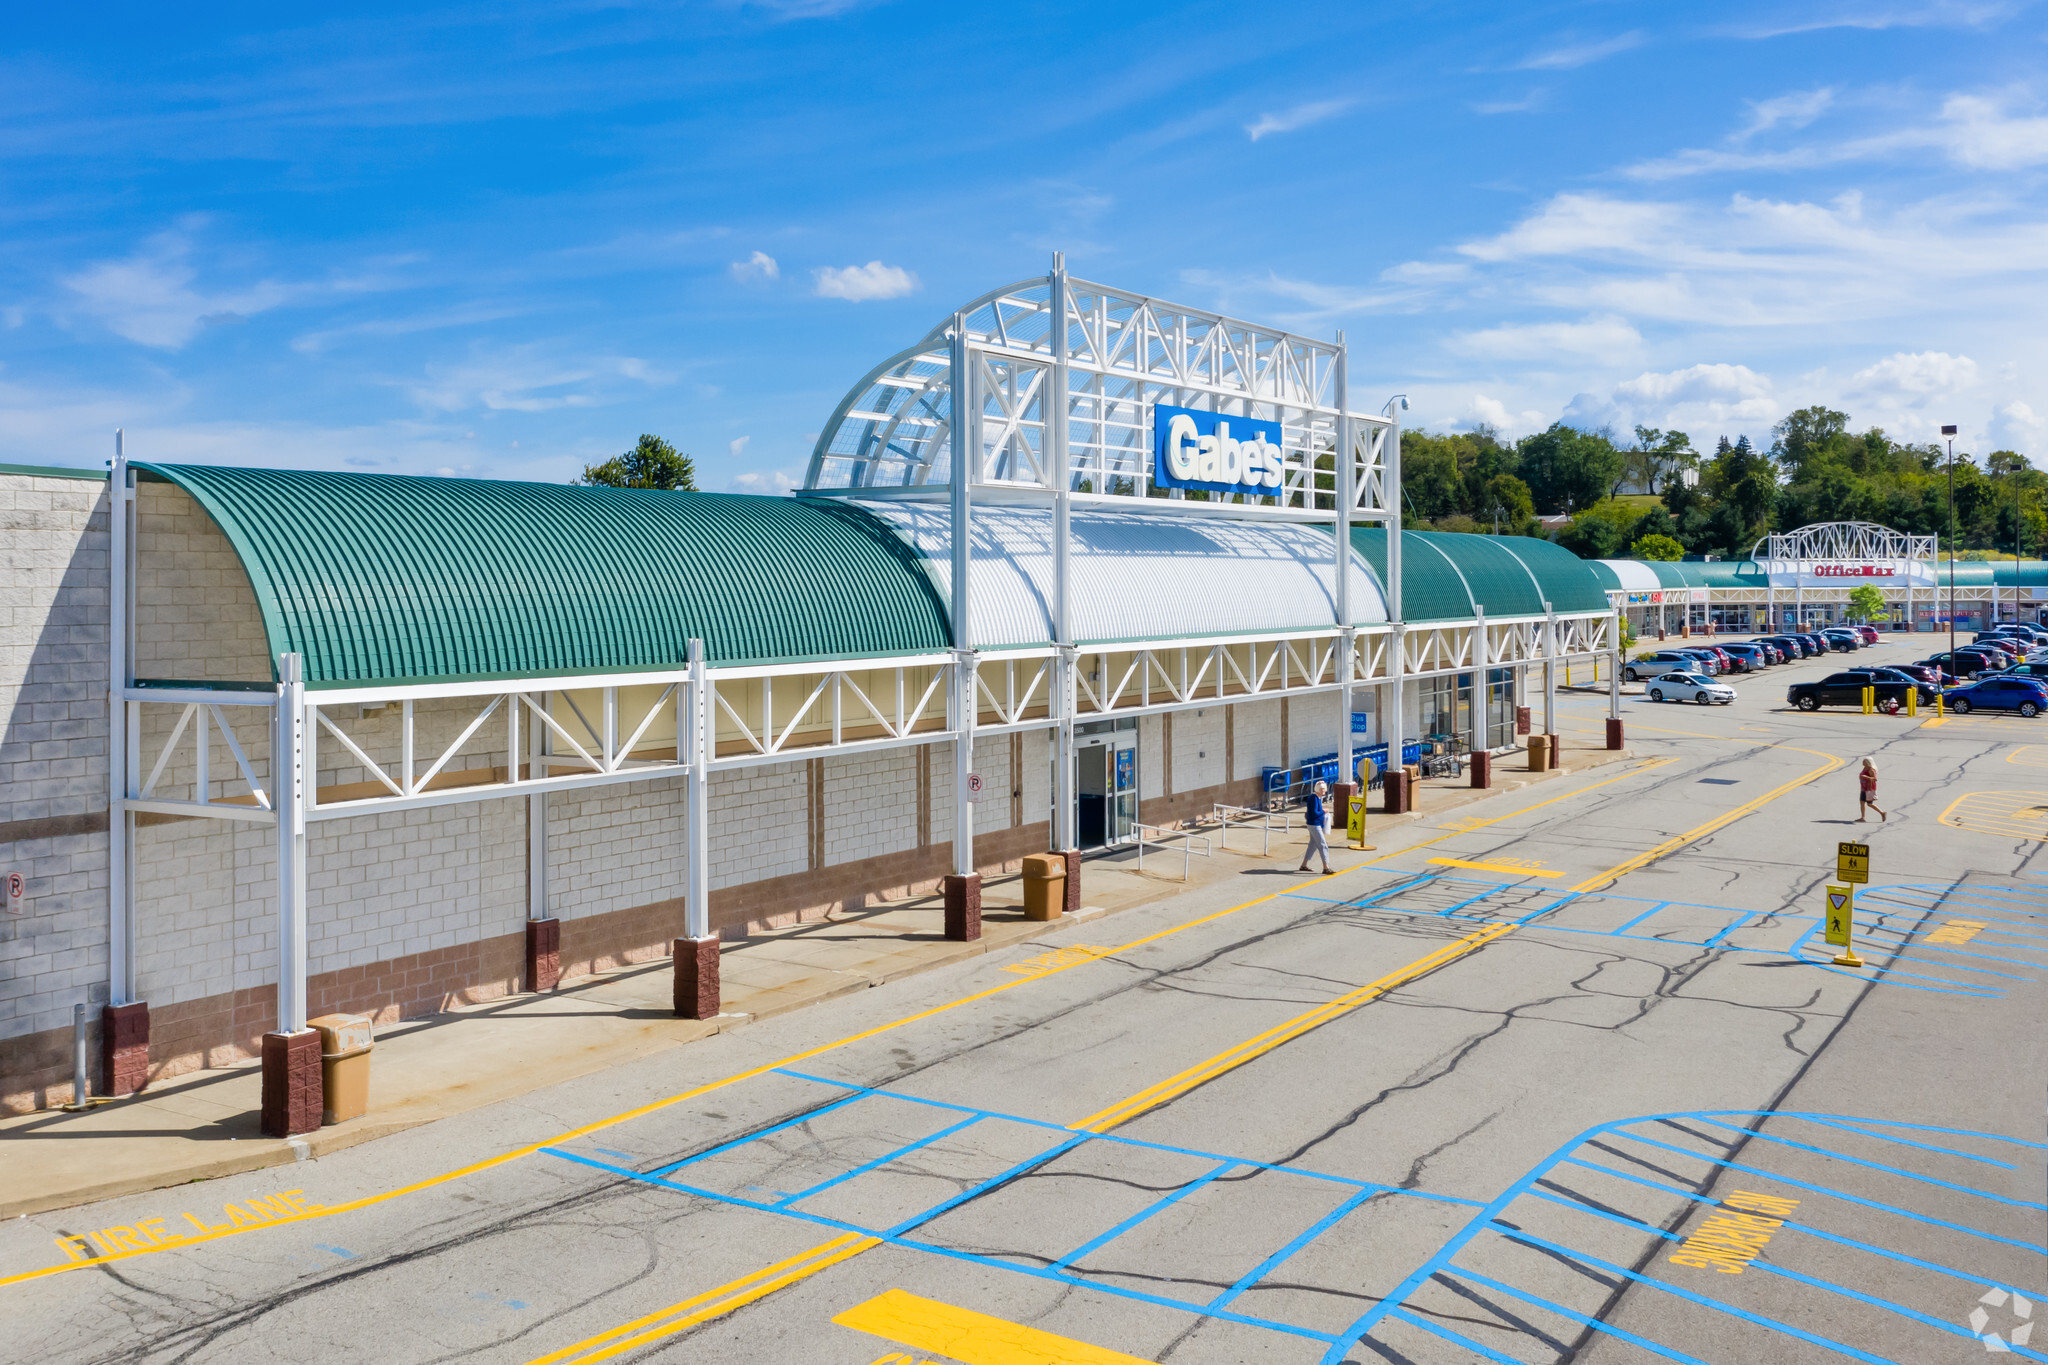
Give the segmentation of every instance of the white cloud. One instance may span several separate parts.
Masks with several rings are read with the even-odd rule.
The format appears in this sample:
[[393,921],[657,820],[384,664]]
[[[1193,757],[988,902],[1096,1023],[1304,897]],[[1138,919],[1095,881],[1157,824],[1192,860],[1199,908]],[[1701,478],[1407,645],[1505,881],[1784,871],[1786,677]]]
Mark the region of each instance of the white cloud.
[[1939,352],[1896,353],[1854,374],[1845,389],[1847,395],[1882,395],[1889,398],[1922,400],[1951,395],[1958,391],[1975,387],[1978,381],[1978,366],[1972,358]]
[[498,351],[478,350],[461,363],[427,366],[425,378],[401,383],[418,405],[432,411],[452,413],[473,409],[533,413],[565,408],[600,406],[623,400],[627,391],[621,380],[647,387],[665,385],[673,376],[655,370],[637,357],[605,357],[565,359],[545,354],[539,347],[528,346]]
[[729,481],[728,491],[774,495],[787,495],[803,485],[803,476],[795,471],[777,469],[764,471],[747,471],[733,476]]
[[920,286],[916,276],[903,268],[886,265],[879,260],[872,260],[864,266],[826,267],[814,271],[815,293],[821,297],[837,298],[855,302],[895,298],[915,291]]
[[1641,45],[1646,40],[1642,31],[1631,31],[1609,39],[1562,45],[1532,54],[1515,65],[1516,70],[1562,70],[1578,68]]
[[1579,427],[1610,427],[1621,440],[1629,438],[1636,424],[1688,432],[1697,444],[1710,443],[1721,435],[1749,434],[1753,441],[1760,441],[1786,409],[1770,377],[1739,364],[1703,363],[1665,372],[1646,372],[1615,385],[1605,397],[1591,393],[1578,393],[1565,408],[1564,420]]
[[1735,134],[1738,139],[1745,139],[1779,126],[1796,129],[1805,127],[1831,106],[1835,97],[1832,87],[1815,90],[1792,92],[1766,100],[1750,101],[1751,117],[1749,123]]
[[205,326],[239,322],[288,301],[294,291],[286,286],[265,280],[238,290],[206,292],[194,287],[198,272],[190,262],[191,241],[185,234],[173,231],[150,238],[137,253],[125,259],[95,263],[61,280],[83,310],[119,336],[146,346],[174,350],[184,347]]
[[1547,428],[1552,419],[1540,410],[1511,411],[1504,402],[1482,393],[1473,393],[1455,405],[1452,416],[1441,424],[1456,429],[1471,429],[1483,425],[1494,429],[1507,437],[1517,437]]
[[779,279],[780,273],[778,262],[762,250],[754,250],[746,260],[732,262],[728,268],[731,278],[742,284],[764,284]]
[[1291,132],[1331,117],[1351,106],[1355,102],[1349,98],[1305,103],[1279,113],[1264,113],[1254,122],[1244,126],[1250,140],[1255,142],[1270,134]]
[[1547,101],[1548,91],[1537,88],[1521,98],[1477,103],[1470,105],[1474,112],[1484,115],[1497,115],[1532,111],[1542,107]]
[[[1927,152],[1938,152],[1955,165],[1981,171],[2010,171],[2048,163],[2048,118],[2032,112],[2013,112],[2020,97],[2009,92],[1999,95],[1956,93],[1946,97],[1933,121],[1849,139],[1756,151],[1741,144],[1760,127],[1745,128],[1732,140],[1736,145],[1718,149],[1690,149],[1628,166],[1624,173],[1638,180],[1658,181],[1710,173],[1799,170],[1854,161],[1900,158],[1923,161]],[[1760,114],[1774,100],[1752,107]]]
[[751,440],[751,436],[739,436],[728,443],[729,455],[735,459],[743,457]]
[[1929,3],[1882,6],[1858,0],[1808,12],[1795,19],[1726,30],[1732,36],[1751,39],[1765,39],[1837,28],[1848,28],[1876,31],[1898,28],[1937,27],[1980,27],[2017,13],[2025,5],[2007,0],[1933,0]]
[[1642,350],[1642,337],[1634,327],[1620,317],[1602,316],[1575,322],[1548,322],[1506,325],[1454,334],[1448,344],[1452,350],[1479,357],[1538,361],[1564,357],[1612,362],[1634,357]]
[[1988,431],[1991,447],[2032,453],[2033,462],[2038,468],[2048,462],[2048,421],[2037,415],[2031,405],[2022,401],[2015,401],[1994,409]]

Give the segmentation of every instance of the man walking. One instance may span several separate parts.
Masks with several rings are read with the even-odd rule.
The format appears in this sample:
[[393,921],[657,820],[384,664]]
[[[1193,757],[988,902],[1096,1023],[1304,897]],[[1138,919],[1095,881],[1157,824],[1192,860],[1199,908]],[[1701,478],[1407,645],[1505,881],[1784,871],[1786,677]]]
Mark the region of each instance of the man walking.
[[1323,876],[1332,872],[1328,856],[1327,832],[1329,819],[1325,801],[1328,791],[1327,784],[1319,780],[1313,784],[1307,800],[1308,843],[1299,872],[1310,872],[1309,860],[1313,857],[1320,858]]

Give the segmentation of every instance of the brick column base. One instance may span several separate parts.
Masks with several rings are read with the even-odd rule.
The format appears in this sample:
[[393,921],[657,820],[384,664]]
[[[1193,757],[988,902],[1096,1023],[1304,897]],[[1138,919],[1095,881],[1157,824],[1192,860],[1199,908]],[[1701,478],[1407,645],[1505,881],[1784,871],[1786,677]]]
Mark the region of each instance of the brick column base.
[[1617,717],[1606,719],[1606,747],[1610,750],[1619,750],[1624,747],[1623,738],[1623,720]]
[[1406,770],[1401,768],[1392,768],[1383,777],[1383,809],[1386,814],[1404,814],[1409,808]]
[[148,1007],[143,1001],[124,1005],[103,1007],[101,1019],[100,1093],[109,1096],[127,1095],[144,1089],[148,1080],[150,1027]]
[[944,879],[944,937],[950,941],[975,941],[981,937],[981,876],[976,874],[950,875]]
[[1547,745],[1546,768],[1554,770],[1562,767],[1560,741],[1560,737],[1555,734],[1545,734]]
[[1080,908],[1080,878],[1081,856],[1079,850],[1069,850],[1063,854],[1066,869],[1063,913],[1069,915],[1076,913]]
[[699,1020],[715,1018],[721,1010],[720,963],[719,938],[715,934],[699,939],[679,937],[673,941],[673,1009],[678,1017]]
[[317,1130],[323,1123],[324,1097],[320,1033],[307,1029],[294,1033],[266,1033],[262,1038],[261,1130],[268,1137],[285,1138]]
[[1470,778],[1471,787],[1477,789],[1489,788],[1491,784],[1491,753],[1480,749],[1471,755]]
[[526,920],[524,961],[526,989],[531,992],[548,992],[554,990],[560,979],[560,921],[556,918]]
[[1515,707],[1515,735],[1520,736],[1530,735],[1532,728],[1531,708],[1526,706]]

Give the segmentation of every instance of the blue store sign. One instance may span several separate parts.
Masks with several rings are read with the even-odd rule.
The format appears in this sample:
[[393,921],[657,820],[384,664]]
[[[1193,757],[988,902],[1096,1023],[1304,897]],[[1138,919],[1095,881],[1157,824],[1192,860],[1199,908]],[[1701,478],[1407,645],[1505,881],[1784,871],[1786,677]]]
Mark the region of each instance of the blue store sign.
[[1160,405],[1155,405],[1155,484],[1162,487],[1263,495],[1279,488],[1282,481],[1281,447],[1282,433],[1280,422]]

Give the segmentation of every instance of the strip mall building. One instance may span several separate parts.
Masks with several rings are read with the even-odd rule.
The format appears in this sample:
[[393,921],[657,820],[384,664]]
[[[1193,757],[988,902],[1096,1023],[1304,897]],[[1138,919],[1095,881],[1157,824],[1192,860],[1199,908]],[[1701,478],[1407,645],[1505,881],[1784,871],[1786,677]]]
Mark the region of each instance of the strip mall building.
[[1702,562],[1589,561],[1618,610],[1625,612],[1638,638],[1687,626],[1748,633],[1817,627],[1851,620],[1850,593],[1860,585],[1879,589],[1894,628],[1915,631],[1975,631],[1999,622],[2038,621],[2048,597],[2048,563],[2018,560],[1950,563],[1936,558],[1936,537],[1908,535],[1873,523],[1819,523],[1763,538],[1745,560]]
[[1075,852],[1263,796],[1262,771],[1329,754],[1350,773],[1355,746],[1449,731],[1489,748],[1514,744],[1512,706],[1549,696],[1560,663],[1612,655],[1615,611],[1595,570],[1547,542],[1386,531],[1400,488],[1397,416],[1352,402],[1344,348],[1071,279],[1055,270],[977,299],[857,383],[827,421],[799,497],[761,497],[112,461],[111,473],[0,467],[9,571],[0,742],[0,872],[21,875],[0,916],[0,1091],[12,1110],[68,1099],[74,1006],[88,1005],[102,1091],[263,1054],[331,1010],[410,1017],[676,951],[687,1012],[714,1010],[718,940],[944,885],[948,932],[971,933],[981,879],[1039,851]]

